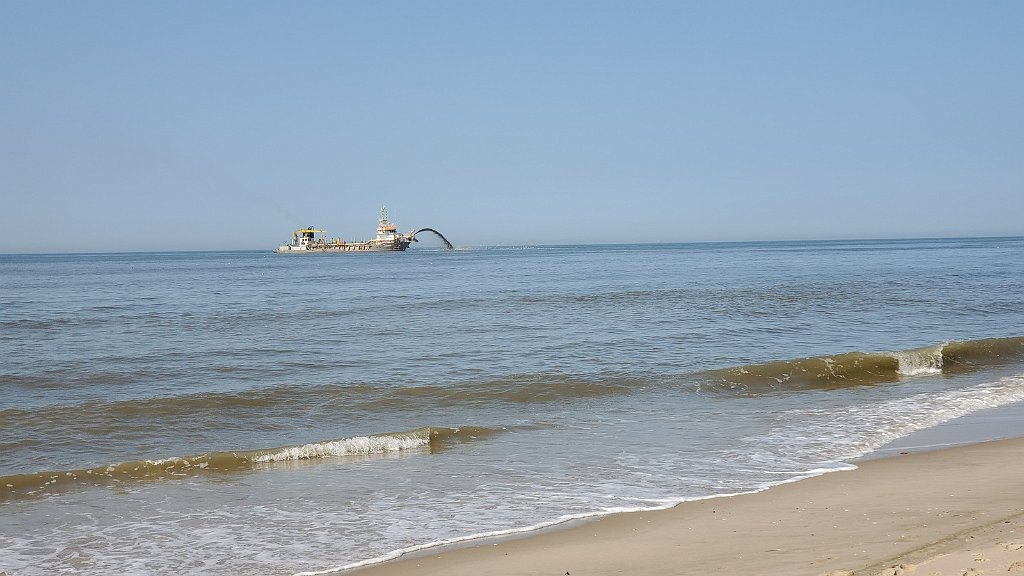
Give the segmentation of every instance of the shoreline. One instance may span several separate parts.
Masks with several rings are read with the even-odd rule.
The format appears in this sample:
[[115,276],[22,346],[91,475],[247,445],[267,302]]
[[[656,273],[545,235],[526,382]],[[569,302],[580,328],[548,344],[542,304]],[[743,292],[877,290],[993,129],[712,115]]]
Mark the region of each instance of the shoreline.
[[940,450],[957,446],[969,445],[996,440],[1024,437],[1024,400],[1000,406],[981,410],[956,418],[935,426],[916,431],[904,437],[895,440],[854,461],[854,463],[870,460],[885,458],[909,452],[916,452]]
[[[527,533],[488,538],[412,552],[390,561],[344,571],[362,576],[491,574],[512,576],[540,574],[761,574],[767,576],[874,576],[910,573],[916,565],[928,576],[976,574],[1024,570],[1024,472],[1024,433],[1009,439],[987,440],[965,445],[955,438],[959,424],[928,433],[933,440],[946,433],[946,446],[934,451],[911,435],[857,462],[858,469],[834,472],[779,485],[759,492],[691,501],[664,510],[620,513],[562,524]],[[1024,412],[1023,403],[1010,409],[1015,415]],[[900,452],[876,457],[887,450]]]

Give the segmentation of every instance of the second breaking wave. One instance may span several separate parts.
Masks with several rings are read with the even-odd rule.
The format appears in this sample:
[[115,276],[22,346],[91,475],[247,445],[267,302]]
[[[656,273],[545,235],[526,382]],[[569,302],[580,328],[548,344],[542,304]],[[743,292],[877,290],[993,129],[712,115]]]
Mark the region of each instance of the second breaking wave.
[[[368,384],[282,385],[231,393],[206,393],[110,402],[90,401],[79,404],[0,410],[0,426],[11,427],[28,425],[30,421],[64,422],[83,417],[100,422],[139,419],[166,419],[206,412],[312,406],[333,410],[342,406],[367,413],[383,410],[417,409],[427,405],[440,407],[502,404],[532,404],[627,394],[640,390],[659,387],[736,388],[783,391],[817,387],[829,388],[898,382],[903,378],[929,374],[956,374],[983,370],[1024,361],[1024,335],[966,341],[950,341],[925,347],[889,352],[848,352],[831,355],[783,360],[676,375],[650,375],[608,374],[590,377],[551,373],[513,375],[489,380],[406,387]],[[39,385],[35,380],[11,378],[10,383],[28,387]]]
[[904,378],[932,374],[955,374],[982,370],[1021,361],[1024,357],[1024,336],[963,341],[951,341],[931,346],[891,352],[851,352],[834,355],[786,360],[705,372],[701,381],[712,388],[738,388],[752,391],[767,390],[795,390],[811,388],[836,388],[897,382]]

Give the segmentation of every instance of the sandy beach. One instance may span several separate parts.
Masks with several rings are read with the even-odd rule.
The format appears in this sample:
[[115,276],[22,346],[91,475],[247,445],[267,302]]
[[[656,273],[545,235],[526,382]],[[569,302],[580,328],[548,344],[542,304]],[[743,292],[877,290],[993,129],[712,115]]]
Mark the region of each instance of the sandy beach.
[[419,575],[542,575],[561,576],[636,574],[652,575],[755,574],[770,576],[864,576],[918,574],[930,576],[959,576],[1024,572],[1024,439],[1007,439],[920,453],[899,453],[891,457],[861,462],[856,470],[832,473],[783,485],[759,493],[689,502],[665,511],[622,514],[522,538],[480,542],[473,547],[438,549],[357,571],[360,576]]

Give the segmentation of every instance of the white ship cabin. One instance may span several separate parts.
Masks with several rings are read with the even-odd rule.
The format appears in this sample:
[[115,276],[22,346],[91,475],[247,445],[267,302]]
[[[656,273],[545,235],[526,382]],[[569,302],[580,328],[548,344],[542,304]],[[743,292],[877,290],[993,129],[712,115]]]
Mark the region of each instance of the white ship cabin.
[[318,232],[323,234],[324,230],[315,229],[314,225],[309,227],[297,230],[293,233],[293,237],[289,248],[303,250],[309,249],[311,244],[315,244],[315,236]]

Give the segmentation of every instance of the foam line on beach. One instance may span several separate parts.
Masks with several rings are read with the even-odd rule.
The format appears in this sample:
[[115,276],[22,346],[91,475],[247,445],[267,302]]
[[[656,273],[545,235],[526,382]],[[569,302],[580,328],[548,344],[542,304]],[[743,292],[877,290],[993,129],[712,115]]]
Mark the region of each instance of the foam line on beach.
[[[853,472],[816,478],[775,488],[766,494],[743,493],[712,503],[700,498],[671,511],[615,518],[599,525],[586,525],[502,543],[499,548],[479,545],[375,567],[366,574],[406,574],[414,567],[423,574],[540,573],[552,567],[575,574],[600,572],[647,573],[667,570],[680,573],[757,573],[773,576],[800,574],[864,575],[905,574],[926,566],[937,574],[938,560],[952,551],[960,556],[944,573],[974,573],[980,562],[999,557],[983,571],[1015,571],[1024,565],[1024,542],[1018,537],[1024,513],[1019,500],[1021,438],[868,462]],[[341,570],[299,573],[310,576]],[[1001,550],[1014,553],[1012,557],[993,554]]]
[[648,500],[653,505],[645,506],[624,506],[610,507],[597,511],[564,515],[556,519],[527,526],[491,531],[434,541],[399,549],[377,557],[321,570],[305,571],[295,573],[291,576],[320,576],[339,573],[380,564],[422,551],[484,540],[532,533],[574,522],[588,520],[620,514],[657,511],[670,509],[684,503],[726,498],[762,492],[772,487],[795,482],[833,472],[857,469],[855,465],[845,464],[831,468],[819,468],[798,473],[794,476],[777,482],[767,483],[752,490],[730,493],[717,494],[693,498],[683,498]]
[[845,407],[845,423],[839,427],[832,417],[832,413],[813,406],[793,411],[789,422],[756,439],[773,448],[772,455],[785,460],[795,453],[807,457],[848,461],[864,457],[893,441],[983,410],[1024,402],[1024,373],[1000,378],[992,382],[936,393],[923,393],[875,404]]
[[[497,538],[534,532],[572,522],[620,513],[637,512],[668,509],[680,503],[673,500],[673,503],[655,507],[619,508],[598,512],[566,515],[552,521],[539,523],[528,526],[487,532],[435,541],[404,548],[370,559],[320,570],[298,572],[291,576],[320,576],[338,573],[383,563],[414,553],[426,550],[492,538]],[[738,494],[727,494],[720,497],[732,496]]]

